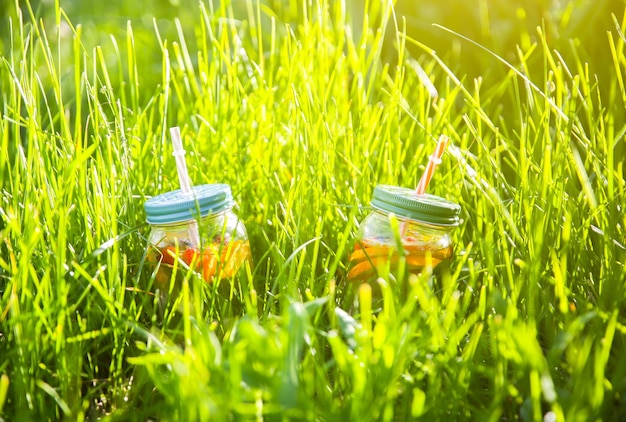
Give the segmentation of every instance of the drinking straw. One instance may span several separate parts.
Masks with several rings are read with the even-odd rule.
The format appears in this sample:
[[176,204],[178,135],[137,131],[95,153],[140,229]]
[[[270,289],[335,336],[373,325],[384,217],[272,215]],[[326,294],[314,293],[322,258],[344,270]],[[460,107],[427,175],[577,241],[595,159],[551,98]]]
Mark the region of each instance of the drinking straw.
[[430,157],[426,168],[416,188],[416,195],[423,195],[434,173],[436,166],[441,163],[441,158],[448,142],[449,138],[445,135],[441,135],[439,139],[438,143],[435,149]]
[[179,127],[171,127],[170,131],[172,139],[173,149],[172,154],[175,158],[176,165],[180,184],[180,188],[183,193],[191,193],[191,185],[189,179],[185,158],[186,152],[183,148]]
[[[169,129],[172,138],[173,150],[172,154],[175,158],[180,187],[181,191],[186,194],[191,194],[192,191],[187,169],[185,158],[186,152],[183,148],[179,127],[173,127]],[[197,223],[196,221],[192,221],[189,225],[189,234],[190,238],[194,244],[193,246],[199,246],[199,235]]]

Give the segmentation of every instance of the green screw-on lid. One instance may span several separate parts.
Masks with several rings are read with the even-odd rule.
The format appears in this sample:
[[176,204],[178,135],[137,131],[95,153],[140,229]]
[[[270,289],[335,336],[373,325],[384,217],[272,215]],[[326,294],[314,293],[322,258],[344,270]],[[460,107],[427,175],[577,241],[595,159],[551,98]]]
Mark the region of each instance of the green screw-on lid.
[[374,190],[371,206],[385,212],[393,212],[399,216],[416,220],[429,224],[441,226],[457,226],[460,222],[459,215],[461,207],[457,204],[435,195],[428,194],[418,195],[414,190],[402,187],[386,185],[378,185]]
[[147,215],[147,222],[151,224],[167,224],[185,221],[197,218],[198,216],[203,217],[209,214],[218,212],[233,206],[234,202],[230,186],[226,184],[206,184],[192,187],[192,191],[187,193],[182,192],[180,189],[172,191],[150,198],[143,204]]

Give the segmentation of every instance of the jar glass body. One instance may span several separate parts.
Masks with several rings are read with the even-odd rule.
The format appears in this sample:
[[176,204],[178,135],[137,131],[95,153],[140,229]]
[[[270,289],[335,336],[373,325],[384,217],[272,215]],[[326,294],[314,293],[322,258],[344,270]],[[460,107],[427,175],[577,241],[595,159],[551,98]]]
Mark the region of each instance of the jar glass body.
[[454,226],[444,226],[432,224],[396,215],[402,248],[401,252],[391,222],[389,213],[381,210],[373,210],[360,224],[353,251],[350,256],[347,279],[353,282],[367,282],[374,281],[378,276],[380,267],[389,265],[389,269],[393,272],[397,269],[400,253],[406,258],[406,270],[410,273],[418,274],[429,263],[434,267],[445,261],[449,260],[453,255],[453,241],[450,233]]
[[191,220],[162,224],[150,224],[149,247],[147,258],[148,262],[158,266],[156,276],[156,288],[165,289],[172,278],[172,272],[175,266],[181,276],[187,268],[193,270],[207,282],[233,277],[243,266],[246,261],[250,261],[251,253],[246,228],[230,207],[221,211],[209,214],[197,220]]

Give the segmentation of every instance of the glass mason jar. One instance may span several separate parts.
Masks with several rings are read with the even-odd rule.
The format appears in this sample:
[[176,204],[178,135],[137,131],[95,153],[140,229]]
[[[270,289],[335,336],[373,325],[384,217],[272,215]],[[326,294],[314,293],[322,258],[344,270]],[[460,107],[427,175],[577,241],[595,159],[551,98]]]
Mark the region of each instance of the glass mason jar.
[[233,211],[234,202],[230,186],[226,184],[206,184],[192,187],[192,191],[186,194],[180,190],[171,191],[148,199],[144,204],[148,222],[151,226],[147,261],[157,267],[156,280],[156,287],[167,292],[175,264],[180,274],[189,269],[193,270],[205,281],[210,283],[214,281],[234,276],[251,258],[250,246],[245,226]]
[[[370,282],[377,279],[380,267],[389,265],[391,272],[396,271],[401,251],[399,245],[406,260],[406,272],[417,274],[430,262],[433,268],[453,257],[453,241],[449,233],[460,224],[459,214],[461,209],[459,205],[438,196],[428,194],[417,195],[413,189],[379,184],[374,190],[371,203],[372,211],[360,224],[354,248],[349,258],[347,280],[354,282]],[[397,232],[394,232],[390,218],[391,213],[395,214],[398,224]]]

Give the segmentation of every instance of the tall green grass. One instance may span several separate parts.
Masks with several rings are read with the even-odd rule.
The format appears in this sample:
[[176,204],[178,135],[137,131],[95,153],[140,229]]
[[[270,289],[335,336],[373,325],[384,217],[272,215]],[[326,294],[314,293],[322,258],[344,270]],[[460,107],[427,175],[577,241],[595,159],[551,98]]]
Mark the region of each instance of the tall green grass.
[[[107,419],[116,420],[414,420],[609,420],[626,416],[625,319],[625,93],[624,87],[626,14],[613,15],[613,29],[603,35],[601,62],[586,62],[587,54],[574,37],[558,51],[540,25],[535,33],[519,32],[519,46],[510,58],[443,26],[430,29],[453,39],[485,65],[480,78],[468,78],[452,52],[439,55],[410,32],[389,6],[366,1],[360,35],[354,32],[354,11],[341,2],[200,3],[185,21],[161,16],[149,29],[129,23],[110,38],[76,23],[57,5],[41,21],[33,7],[13,5],[3,33],[0,81],[2,111],[0,146],[0,418],[7,420]],[[150,269],[143,262],[148,240],[142,203],[149,197],[178,187],[168,134],[170,126],[181,126],[191,178],[196,183],[230,183],[251,239],[254,266],[240,278],[243,310],[226,314],[209,286],[189,275],[180,303],[170,303],[160,314]],[[372,190],[377,183],[415,186],[440,132],[452,141],[428,190],[461,204],[464,224],[454,232],[457,256],[449,268],[396,282],[393,274],[381,279],[382,309],[373,309],[371,288],[345,285],[345,260],[359,221],[365,216]],[[392,61],[380,60],[391,39],[397,55]]]

